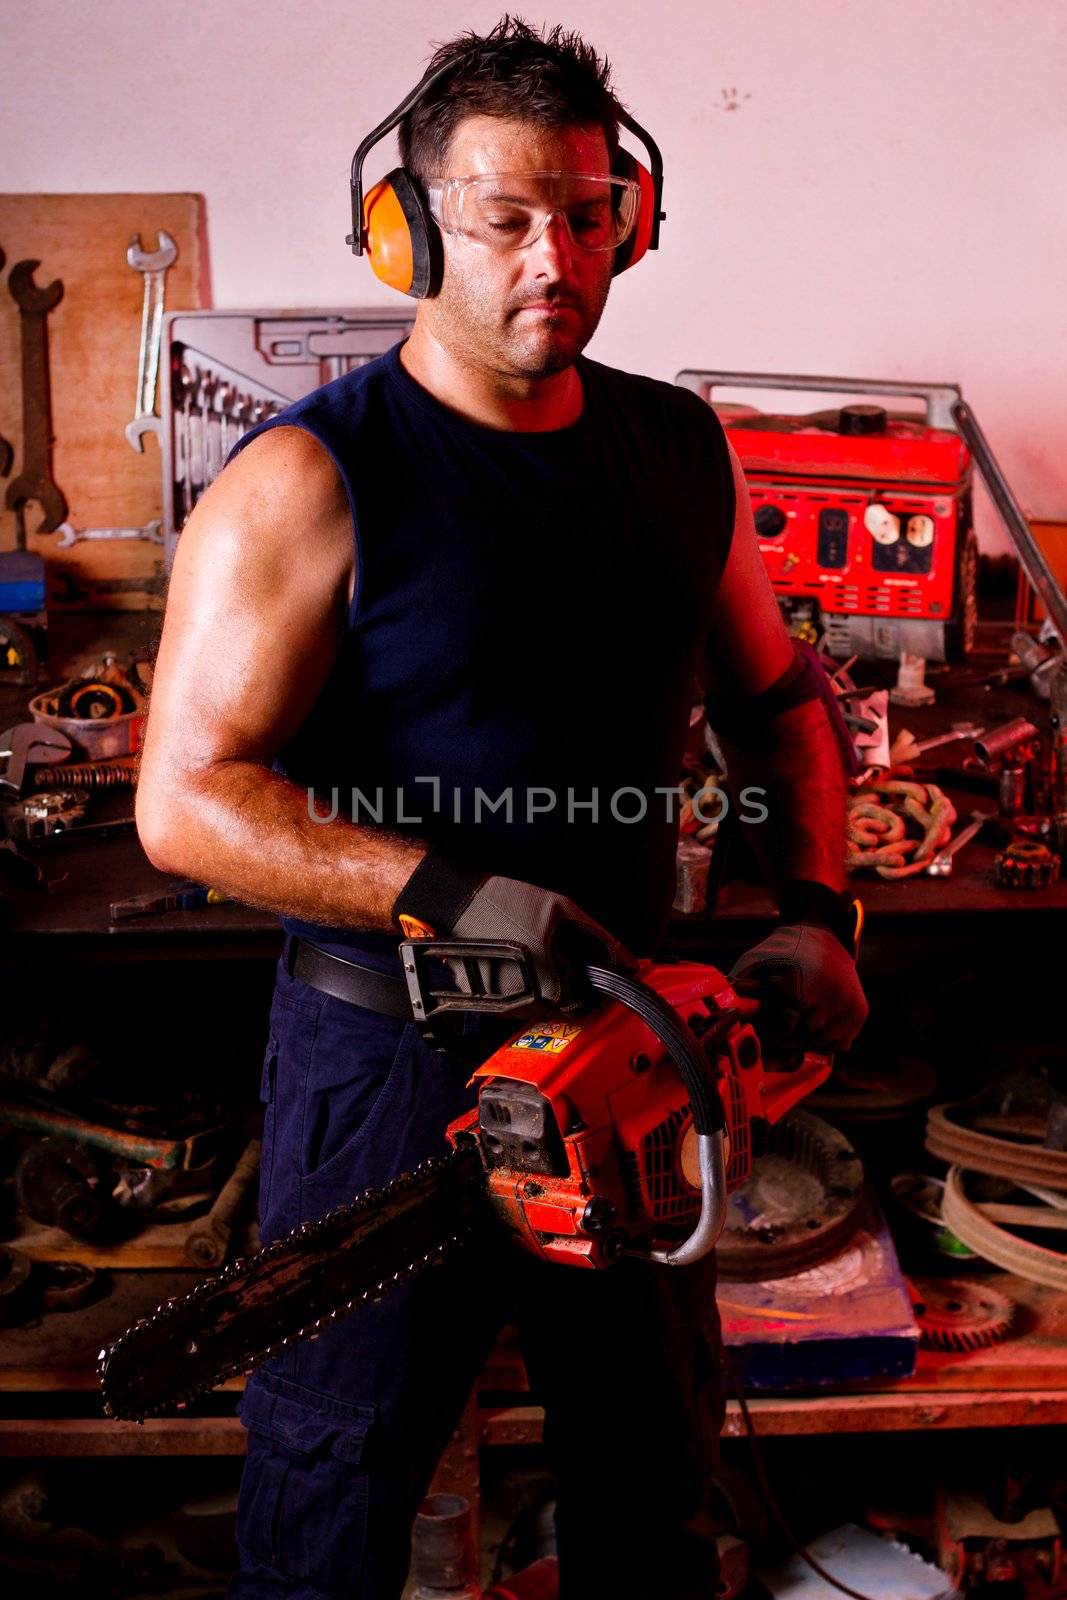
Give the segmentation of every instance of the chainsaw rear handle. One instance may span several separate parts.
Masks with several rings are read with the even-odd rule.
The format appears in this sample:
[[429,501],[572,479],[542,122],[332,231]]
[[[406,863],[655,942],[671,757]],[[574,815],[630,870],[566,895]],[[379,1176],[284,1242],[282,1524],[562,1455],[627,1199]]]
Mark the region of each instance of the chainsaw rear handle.
[[[667,1266],[688,1266],[712,1252],[725,1224],[727,1208],[725,1141],[725,1117],[718,1091],[708,1075],[706,1051],[665,998],[632,975],[610,968],[587,964],[585,974],[593,990],[623,1004],[645,1022],[665,1046],[687,1090],[697,1138],[702,1207],[695,1228],[687,1238],[674,1247],[629,1248],[625,1254]],[[736,1013],[730,1012],[720,1017],[705,1039],[734,1020]]]

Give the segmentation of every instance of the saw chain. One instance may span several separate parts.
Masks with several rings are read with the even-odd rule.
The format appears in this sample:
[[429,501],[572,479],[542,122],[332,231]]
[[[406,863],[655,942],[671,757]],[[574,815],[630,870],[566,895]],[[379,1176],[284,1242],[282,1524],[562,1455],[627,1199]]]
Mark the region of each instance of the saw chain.
[[305,1224],[182,1295],[165,1301],[99,1353],[98,1364],[105,1414],[135,1422],[179,1408],[230,1378],[245,1375],[301,1339],[313,1338],[365,1302],[377,1300],[425,1268],[442,1262],[481,1225],[492,1225],[481,1161],[476,1148],[466,1147],[429,1160],[381,1188],[372,1189],[317,1222]]

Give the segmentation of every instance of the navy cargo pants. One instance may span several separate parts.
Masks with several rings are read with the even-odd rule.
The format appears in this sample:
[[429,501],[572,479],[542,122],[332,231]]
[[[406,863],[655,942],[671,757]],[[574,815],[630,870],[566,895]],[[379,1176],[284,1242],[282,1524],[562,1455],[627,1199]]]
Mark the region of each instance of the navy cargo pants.
[[[398,1600],[406,1580],[411,1523],[488,1352],[505,1322],[515,1323],[534,1394],[546,1407],[545,1446],[556,1483],[561,1600],[709,1600],[715,1591],[716,1554],[706,1503],[716,1463],[721,1404],[713,1266],[671,1269],[630,1261],[596,1273],[539,1262],[502,1238],[499,1246],[466,1247],[375,1305],[365,1305],[312,1342],[303,1341],[252,1376],[240,1406],[249,1443],[236,1521],[240,1566],[228,1600]],[[473,1104],[469,1062],[438,1053],[408,1024],[321,994],[286,973],[284,953],[278,967],[261,1093],[266,1106],[261,1177],[262,1236],[271,1240],[446,1150],[445,1126]],[[497,1019],[474,1047],[483,1059],[505,1036]]]

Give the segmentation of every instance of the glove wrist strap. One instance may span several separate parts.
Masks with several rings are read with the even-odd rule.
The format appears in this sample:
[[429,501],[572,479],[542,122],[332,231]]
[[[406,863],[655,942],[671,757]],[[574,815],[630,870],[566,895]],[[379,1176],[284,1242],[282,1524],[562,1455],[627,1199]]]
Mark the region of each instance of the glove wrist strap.
[[832,932],[850,956],[854,956],[855,914],[852,896],[848,890],[839,892],[818,881],[799,879],[786,884],[779,897],[781,921],[785,924],[807,923],[823,927]]
[[422,858],[398,895],[392,909],[393,920],[408,938],[434,937],[448,935],[488,875],[458,866],[432,847]]

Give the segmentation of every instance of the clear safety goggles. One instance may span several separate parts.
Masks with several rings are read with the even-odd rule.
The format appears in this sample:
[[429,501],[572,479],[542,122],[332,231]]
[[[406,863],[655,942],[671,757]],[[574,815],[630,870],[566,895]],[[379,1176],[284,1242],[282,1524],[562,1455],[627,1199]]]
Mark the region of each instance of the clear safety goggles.
[[442,231],[480,242],[500,251],[519,250],[538,240],[551,216],[561,216],[574,245],[589,252],[615,249],[630,235],[637,217],[640,198],[639,183],[620,177],[558,171],[535,171],[474,175],[431,180],[425,184],[431,213]]

